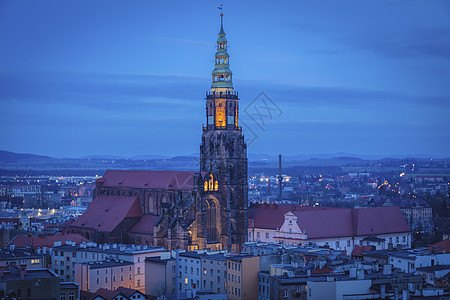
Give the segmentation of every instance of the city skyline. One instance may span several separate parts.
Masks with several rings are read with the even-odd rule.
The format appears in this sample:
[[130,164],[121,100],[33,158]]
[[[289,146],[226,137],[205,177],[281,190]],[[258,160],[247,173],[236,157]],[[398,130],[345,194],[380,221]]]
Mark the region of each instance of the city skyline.
[[[248,138],[252,133],[257,137],[249,145],[249,153],[286,154],[338,153],[401,155],[427,154],[437,156],[450,156],[449,112],[449,87],[446,81],[450,74],[450,7],[445,1],[385,1],[374,3],[349,2],[344,4],[328,2],[326,6],[303,2],[290,2],[285,6],[269,3],[242,3],[231,1],[224,3],[224,29],[227,34],[234,87],[239,92],[241,118]],[[204,115],[205,95],[211,84],[210,73],[214,66],[215,41],[220,27],[218,2],[183,3],[171,4],[155,2],[117,3],[102,1],[89,5],[73,1],[24,2],[4,1],[0,6],[0,37],[7,46],[0,48],[0,102],[2,106],[0,125],[3,150],[63,157],[76,157],[95,154],[126,156],[149,154],[184,155],[198,152]],[[280,113],[267,120],[262,126],[246,112],[262,92],[280,109]]]

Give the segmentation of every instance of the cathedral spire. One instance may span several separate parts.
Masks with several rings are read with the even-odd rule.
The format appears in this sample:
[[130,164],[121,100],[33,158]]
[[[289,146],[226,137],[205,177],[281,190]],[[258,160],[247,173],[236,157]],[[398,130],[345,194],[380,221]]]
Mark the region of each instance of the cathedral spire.
[[[227,51],[227,42],[226,35],[223,28],[223,13],[221,12],[220,16],[221,18],[221,25],[217,41],[217,51],[215,55],[215,67],[212,73],[212,81],[211,92],[225,92],[233,89],[232,80],[232,73],[229,67],[229,55]],[[222,7],[221,6],[218,8],[222,11]]]
[[223,13],[220,14],[221,18],[221,28],[219,34],[221,34],[225,35],[225,33],[223,29]]
[[225,33],[223,29],[223,15],[222,8],[223,10],[222,4],[217,8],[219,9],[221,13],[220,12],[221,22],[221,28],[219,34],[219,35],[221,34],[225,35]]

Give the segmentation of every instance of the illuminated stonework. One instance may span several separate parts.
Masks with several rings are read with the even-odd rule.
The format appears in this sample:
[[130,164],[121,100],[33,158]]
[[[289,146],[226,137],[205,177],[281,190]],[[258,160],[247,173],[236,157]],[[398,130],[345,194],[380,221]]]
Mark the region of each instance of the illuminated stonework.
[[223,17],[221,13],[221,27],[217,41],[217,51],[215,55],[215,67],[212,73],[212,82],[210,91],[206,95],[206,124],[203,128],[202,142],[200,148],[200,171],[206,173],[202,183],[202,201],[196,203],[196,228],[193,232],[191,243],[205,249],[227,249],[240,252],[240,247],[246,240],[248,195],[247,176],[247,148],[241,129],[238,124],[238,118],[239,104],[238,93],[234,91],[232,80],[232,73],[229,67],[230,58],[227,49],[228,44],[223,27]]

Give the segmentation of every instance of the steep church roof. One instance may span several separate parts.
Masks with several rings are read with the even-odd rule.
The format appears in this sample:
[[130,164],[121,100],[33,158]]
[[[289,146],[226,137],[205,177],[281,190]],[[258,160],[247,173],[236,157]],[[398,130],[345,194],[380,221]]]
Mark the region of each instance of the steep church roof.
[[154,215],[143,215],[141,219],[128,231],[134,233],[149,234],[153,234],[154,232],[154,226],[156,222],[160,216]]
[[103,177],[98,179],[97,183],[104,187],[117,187],[140,188],[153,188],[158,189],[181,190],[192,190],[194,185],[193,177],[200,172],[186,171],[147,171],[125,170],[107,170]]
[[72,223],[71,227],[85,228],[95,230],[101,232],[111,232],[126,218],[141,217],[142,212],[138,197],[118,196],[109,196],[101,195],[93,200],[89,205],[86,211]]

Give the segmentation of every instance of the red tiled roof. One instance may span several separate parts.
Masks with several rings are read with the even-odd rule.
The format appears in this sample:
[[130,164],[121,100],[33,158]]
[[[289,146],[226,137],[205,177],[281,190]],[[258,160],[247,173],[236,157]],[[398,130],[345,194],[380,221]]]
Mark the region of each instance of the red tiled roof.
[[138,197],[134,196],[133,197],[123,196],[109,196],[101,195],[93,200],[89,205],[86,211],[72,223],[71,227],[87,228],[102,232],[111,232],[126,218],[141,217],[142,212]]
[[2,223],[9,224],[7,223],[14,224],[19,224],[20,219],[18,218],[0,218],[0,224]]
[[373,246],[365,246],[355,245],[352,252],[351,256],[363,256],[361,255],[365,252],[371,251],[373,248]]
[[359,236],[370,235],[376,235],[390,233],[410,232],[410,230],[399,207],[395,206],[390,207],[379,207],[369,208],[353,209],[354,217],[354,223],[356,230],[355,235]]
[[259,228],[276,230],[282,226],[284,222],[284,214],[291,211],[298,217],[298,224],[301,230],[305,232],[309,239],[314,239],[345,236],[363,236],[405,232],[409,232],[410,230],[399,207],[380,207],[359,209],[339,208],[307,207],[290,205],[260,205],[262,206],[249,208],[249,219],[254,220],[248,224],[254,223],[254,228]]
[[303,211],[294,211],[294,213],[298,218],[297,223],[301,230],[306,233],[309,239],[328,237],[349,236],[353,234],[351,219],[351,209],[331,209],[323,208],[319,210]]
[[313,270],[312,270],[311,274],[327,274],[331,273],[334,269],[327,266],[324,266],[321,270],[320,267],[318,267]]
[[116,290],[114,291],[102,288],[99,288],[95,293],[96,296],[99,296],[107,300],[110,300],[117,296],[120,292]]
[[450,253],[450,241],[448,238],[444,240],[436,243],[432,245],[427,248],[431,251],[434,251],[438,253]]
[[[261,205],[257,205],[249,209],[249,225],[254,225],[255,228],[271,229],[275,230],[279,228],[283,225],[285,219],[284,215],[290,211],[309,211],[322,210],[323,208],[319,207],[299,206],[291,204],[263,204]],[[327,208],[331,210],[340,208]]]
[[55,242],[60,242],[64,245],[66,241],[76,242],[74,243],[79,244],[82,242],[87,242],[88,240],[81,235],[74,233],[64,234],[53,236],[40,236],[36,237],[28,236],[17,236],[7,245],[14,245],[19,248],[24,248],[28,246],[33,248],[40,247],[40,248],[45,247],[53,247]]
[[187,171],[147,171],[125,170],[107,170],[103,177],[98,179],[97,183],[105,187],[116,187],[118,186],[134,188],[149,188],[181,190],[192,190],[193,186],[193,181],[194,175],[199,172]]
[[120,295],[124,296],[130,300],[132,296],[137,293],[143,294],[137,290],[131,289],[121,286],[114,290],[114,291],[102,288],[98,289],[95,293],[96,296],[99,296],[107,300],[109,300],[113,299],[117,296]]
[[129,232],[136,233],[153,234],[154,225],[157,220],[160,216],[150,215],[143,215],[141,219],[129,230]]
[[121,286],[117,288],[116,291],[118,291],[123,295],[124,295],[129,298],[131,298],[134,294],[139,293],[143,295],[140,291],[124,287],[125,286]]

